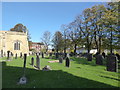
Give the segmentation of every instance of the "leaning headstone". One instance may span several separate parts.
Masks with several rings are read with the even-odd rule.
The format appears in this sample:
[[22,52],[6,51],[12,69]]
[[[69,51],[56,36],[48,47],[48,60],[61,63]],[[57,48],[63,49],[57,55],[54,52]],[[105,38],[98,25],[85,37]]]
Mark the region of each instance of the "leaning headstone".
[[38,55],[37,54],[36,61],[36,68],[39,69],[40,69],[40,59]]
[[88,53],[87,58],[88,61],[92,61],[92,54]]
[[31,61],[31,65],[34,66],[34,58],[32,56]]
[[96,57],[96,64],[99,65],[103,65],[103,56],[99,54],[97,55],[96,55],[95,59]]
[[107,66],[106,64],[107,68],[107,71],[118,72],[118,61],[116,56],[112,54],[110,55],[108,55],[107,60],[107,64],[106,62]]
[[24,54],[24,60],[23,71],[23,75],[20,79],[18,83],[19,84],[26,84],[27,82],[27,78],[25,76],[26,64],[26,62],[27,54]]
[[59,63],[63,63],[63,58],[61,57],[59,57]]
[[66,59],[66,67],[69,67],[70,63],[70,61],[68,57]]
[[50,66],[48,65],[47,65],[41,70],[45,71],[49,71],[52,70]]
[[15,55],[15,59],[17,59],[17,52]]

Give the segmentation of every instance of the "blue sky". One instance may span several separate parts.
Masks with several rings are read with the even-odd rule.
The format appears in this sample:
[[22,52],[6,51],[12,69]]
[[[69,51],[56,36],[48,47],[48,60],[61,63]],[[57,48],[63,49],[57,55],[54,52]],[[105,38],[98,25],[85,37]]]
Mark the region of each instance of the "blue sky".
[[10,30],[10,28],[13,28],[16,24],[21,23],[27,27],[31,36],[31,40],[34,42],[41,42],[41,39],[40,39],[45,31],[47,30],[51,32],[52,34],[53,35],[55,31],[60,30],[60,26],[63,24],[68,24],[74,20],[77,15],[81,14],[84,9],[89,8],[95,5],[99,4],[103,4],[103,2],[95,2],[97,3],[89,2],[74,2],[76,3],[70,2],[36,2],[3,2],[2,5],[2,30]]

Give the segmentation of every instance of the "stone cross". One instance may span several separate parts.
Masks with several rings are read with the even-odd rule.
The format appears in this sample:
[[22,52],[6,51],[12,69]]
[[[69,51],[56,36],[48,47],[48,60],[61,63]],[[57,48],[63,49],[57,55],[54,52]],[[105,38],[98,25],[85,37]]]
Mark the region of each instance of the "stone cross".
[[25,76],[25,74],[26,64],[27,54],[24,54],[24,66],[23,64],[24,71],[23,75]]
[[70,63],[70,61],[68,57],[66,59],[66,67],[69,67]]

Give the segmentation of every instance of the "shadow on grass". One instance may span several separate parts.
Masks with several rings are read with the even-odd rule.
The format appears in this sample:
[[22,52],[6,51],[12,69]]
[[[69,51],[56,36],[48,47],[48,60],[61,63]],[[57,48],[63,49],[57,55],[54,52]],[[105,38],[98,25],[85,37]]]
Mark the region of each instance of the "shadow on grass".
[[110,77],[104,76],[100,76],[102,77],[115,80],[120,81],[120,79],[118,79]]
[[[87,61],[87,58],[81,57],[71,57],[71,59],[73,59],[77,64],[81,64],[94,66],[100,66],[96,64],[96,61],[94,57],[92,61]],[[104,59],[103,61],[103,65],[99,65],[101,66],[105,66],[106,64]]]
[[17,81],[18,82],[20,77],[22,77],[23,69],[24,68],[18,67],[6,66],[6,62],[2,62],[3,70],[2,77],[3,75],[2,80],[3,80],[2,82],[3,88],[115,88],[117,87],[113,86],[103,83],[95,81],[80,77],[75,76],[66,72],[64,72],[61,70],[44,71],[38,70],[27,68],[26,69],[26,76],[28,80],[27,84],[25,85],[17,85]]

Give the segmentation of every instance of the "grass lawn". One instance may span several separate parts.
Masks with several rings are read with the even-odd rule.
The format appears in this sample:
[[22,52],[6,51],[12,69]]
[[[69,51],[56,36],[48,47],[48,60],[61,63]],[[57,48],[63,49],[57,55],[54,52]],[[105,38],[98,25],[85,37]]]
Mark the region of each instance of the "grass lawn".
[[[118,79],[118,75],[119,73],[114,72],[110,72],[106,71],[106,68],[103,64],[102,66],[98,65],[95,64],[95,60],[91,61],[93,62],[89,62],[84,58],[76,58],[72,57],[73,61],[71,61],[69,69],[68,67],[65,67],[65,60],[62,64],[55,62],[57,63],[49,63],[47,62],[54,59],[45,59],[39,58],[41,59],[40,64],[41,70],[45,65],[49,65],[52,69],[51,71],[47,71],[37,70],[33,67],[30,65],[32,56],[30,56],[27,58],[26,69],[26,76],[28,80],[27,84],[23,85],[17,85],[17,83],[22,75],[23,73],[23,62],[24,62],[21,58],[15,59],[14,59],[11,61],[6,61],[2,62],[2,71],[3,69],[2,75],[2,79],[3,79],[2,83],[2,87],[5,88],[112,88],[119,87],[118,84],[120,81],[119,77]],[[36,65],[36,61],[35,59],[35,63]]]

